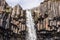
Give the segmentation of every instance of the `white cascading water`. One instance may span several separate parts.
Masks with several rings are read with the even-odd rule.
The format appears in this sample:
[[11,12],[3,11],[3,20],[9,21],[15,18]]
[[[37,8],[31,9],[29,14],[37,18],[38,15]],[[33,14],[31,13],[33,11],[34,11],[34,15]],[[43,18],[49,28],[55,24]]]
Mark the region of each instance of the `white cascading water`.
[[36,33],[36,29],[34,27],[35,23],[34,25],[34,22],[31,11],[27,10],[26,11],[26,20],[27,30],[28,34],[27,32],[27,36],[26,40],[37,40]]
[[6,1],[10,7],[11,5],[12,9],[14,7],[18,4],[24,9],[22,10],[26,10],[26,14],[27,20],[26,19],[27,30],[28,34],[27,32],[27,36],[26,40],[37,40],[36,33],[36,31],[34,27],[34,21],[30,10],[29,12],[28,9],[31,9],[35,7],[38,7],[38,5],[41,5],[39,4],[45,0],[6,0]]

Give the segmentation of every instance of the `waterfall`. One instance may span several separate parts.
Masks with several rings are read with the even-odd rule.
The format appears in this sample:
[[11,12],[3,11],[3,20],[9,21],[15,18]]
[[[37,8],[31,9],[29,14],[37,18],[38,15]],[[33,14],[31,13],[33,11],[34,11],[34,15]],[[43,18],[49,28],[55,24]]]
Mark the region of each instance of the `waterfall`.
[[30,10],[26,10],[26,19],[27,31],[28,32],[26,38],[26,40],[37,40],[36,35],[36,29],[34,27],[35,23],[34,25],[34,22],[31,11]]

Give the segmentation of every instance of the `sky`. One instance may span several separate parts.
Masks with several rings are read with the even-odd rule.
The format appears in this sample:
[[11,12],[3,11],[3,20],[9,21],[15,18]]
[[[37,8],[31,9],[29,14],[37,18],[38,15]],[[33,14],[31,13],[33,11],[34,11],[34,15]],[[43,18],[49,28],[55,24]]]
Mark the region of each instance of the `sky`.
[[40,3],[44,1],[45,0],[6,0],[7,4],[12,7],[12,8],[18,4],[24,9],[22,10],[31,9],[40,5]]

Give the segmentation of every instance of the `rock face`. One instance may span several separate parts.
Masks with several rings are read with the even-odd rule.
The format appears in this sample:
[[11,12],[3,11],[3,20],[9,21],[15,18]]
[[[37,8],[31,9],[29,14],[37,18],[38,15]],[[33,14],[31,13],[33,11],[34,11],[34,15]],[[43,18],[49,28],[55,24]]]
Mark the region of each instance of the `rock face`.
[[[38,27],[39,30],[39,27],[40,27],[41,30],[41,25],[44,25],[44,26],[42,26],[42,28],[46,29],[46,30],[50,30],[50,28],[48,26],[49,25],[49,22],[48,21],[49,21],[50,17],[52,20],[54,17],[59,17],[60,16],[60,1],[59,0],[46,0],[40,4],[40,6],[37,8],[33,10],[36,10],[37,9],[38,10],[37,13],[36,13],[36,11],[34,11],[35,12],[35,14],[37,14],[38,13],[39,14],[38,17],[37,17],[37,15],[35,15],[36,17],[39,18],[39,16],[43,15],[44,16],[44,14],[47,14],[49,16],[43,20],[43,24],[40,24],[40,22],[38,21],[37,27],[39,24],[40,26]],[[38,11],[41,11],[38,13]]]
[[[54,21],[50,21],[50,20],[52,20],[53,18],[60,17],[60,0],[46,0],[40,4],[40,6],[36,8],[32,9],[32,15],[34,19],[34,22],[35,22],[35,27],[36,27],[38,33],[37,33],[39,37],[39,34],[40,34],[38,31],[40,31],[41,29],[46,29],[46,30],[49,30],[49,31],[55,29],[55,27],[52,28],[47,25],[55,25],[56,26],[56,23],[57,25],[60,26],[60,21],[58,21],[56,22],[55,18]],[[19,5],[15,6],[13,9],[9,7],[4,0],[0,0],[0,13],[1,15],[0,16],[1,16],[2,14],[5,14],[7,12],[6,9],[9,9],[10,11],[12,19],[11,22],[13,24],[11,30],[13,30],[13,32],[18,33],[19,34],[19,32],[24,36],[21,36],[21,38],[17,38],[22,40],[25,40],[25,39],[23,39],[23,38],[25,38],[25,34],[27,33],[25,32],[26,31],[26,13],[25,13],[25,10],[22,10],[22,8]],[[3,20],[0,18],[0,25],[2,25],[2,22]],[[60,31],[60,27],[58,28],[58,32]],[[47,14],[48,15],[48,17],[45,17],[46,16],[45,14]],[[14,37],[10,39],[13,40],[14,39]],[[17,29],[19,28],[20,30]],[[45,16],[44,16],[45,15]],[[42,19],[43,19],[43,20]],[[42,21],[41,20],[42,20]],[[49,21],[50,21],[50,22]],[[16,27],[15,27],[16,26]],[[41,36],[40,37],[41,37]],[[21,38],[22,38],[22,39]],[[39,38],[38,38],[39,39]],[[2,40],[2,39],[1,39]],[[43,40],[43,39],[42,39]],[[48,39],[47,40],[48,40]]]

